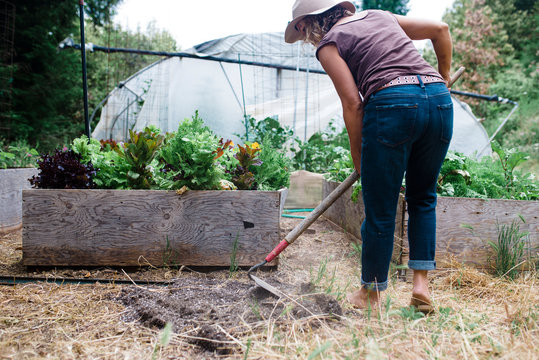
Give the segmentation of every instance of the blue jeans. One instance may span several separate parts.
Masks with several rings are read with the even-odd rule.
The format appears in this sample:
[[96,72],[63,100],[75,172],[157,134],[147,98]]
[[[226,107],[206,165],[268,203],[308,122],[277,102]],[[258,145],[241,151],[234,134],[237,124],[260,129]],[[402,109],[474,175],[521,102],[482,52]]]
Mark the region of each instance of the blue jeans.
[[405,198],[407,202],[408,214],[409,268],[417,270],[432,270],[436,268],[435,258],[436,212],[436,185],[440,169],[448,149],[453,127],[453,107],[451,97],[444,83],[423,84],[420,79],[420,84],[412,85],[403,85],[386,88],[371,95],[364,109],[361,166],[361,178],[363,199],[365,208],[365,219],[361,227],[362,247],[362,286],[382,290],[387,288],[388,271],[393,249],[396,212],[402,182],[405,175],[406,187]]

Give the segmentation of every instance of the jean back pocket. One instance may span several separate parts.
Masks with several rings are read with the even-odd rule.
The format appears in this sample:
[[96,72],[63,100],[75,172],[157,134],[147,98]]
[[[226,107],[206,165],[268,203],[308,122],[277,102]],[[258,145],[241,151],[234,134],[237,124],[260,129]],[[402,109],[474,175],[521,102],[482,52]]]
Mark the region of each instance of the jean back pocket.
[[441,120],[441,132],[440,136],[440,140],[446,143],[450,143],[452,137],[453,131],[453,104],[452,103],[448,104],[437,105],[440,116]]
[[413,135],[418,108],[418,104],[393,104],[391,105],[384,105],[376,106],[377,122],[377,140],[381,143],[391,147],[394,147],[402,144],[410,140]]

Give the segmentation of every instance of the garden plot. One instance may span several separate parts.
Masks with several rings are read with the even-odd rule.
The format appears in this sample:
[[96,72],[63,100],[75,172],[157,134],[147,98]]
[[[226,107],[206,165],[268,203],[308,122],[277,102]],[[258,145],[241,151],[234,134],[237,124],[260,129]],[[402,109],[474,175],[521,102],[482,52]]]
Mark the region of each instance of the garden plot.
[[[539,357],[535,344],[539,338],[539,282],[536,274],[530,272],[512,282],[493,277],[456,263],[449,269],[432,273],[434,303],[438,312],[427,318],[407,307],[411,285],[393,276],[377,315],[373,312],[363,312],[350,308],[344,300],[344,295],[358,286],[359,279],[358,254],[353,245],[356,239],[327,220],[320,219],[283,253],[277,270],[259,273],[260,277],[275,285],[291,298],[278,299],[258,290],[243,271],[231,273],[229,269],[201,273],[197,268],[153,267],[125,268],[82,268],[28,269],[22,265],[21,232],[12,232],[0,238],[0,274],[14,276],[39,276],[53,278],[97,278],[140,281],[149,280],[171,280],[171,285],[158,287],[108,284],[76,285],[72,284],[40,283],[1,287],[0,346],[4,358],[74,358],[141,359],[156,358],[211,359],[217,358],[240,359],[324,358],[329,359],[362,358],[434,359],[477,358],[505,358],[534,359]],[[301,220],[281,218],[282,233],[290,231]],[[163,327],[169,321],[172,326],[168,344]]]

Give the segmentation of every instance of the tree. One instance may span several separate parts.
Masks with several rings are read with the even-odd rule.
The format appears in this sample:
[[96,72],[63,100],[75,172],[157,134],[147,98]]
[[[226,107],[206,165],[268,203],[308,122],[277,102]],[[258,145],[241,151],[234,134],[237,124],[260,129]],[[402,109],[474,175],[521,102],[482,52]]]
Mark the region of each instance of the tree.
[[106,25],[111,23],[112,18],[115,14],[115,8],[120,4],[122,0],[86,0],[85,5],[85,14],[91,19],[94,26],[98,27],[102,27]]
[[404,15],[408,13],[409,9],[408,4],[410,0],[362,0],[362,9],[377,9],[386,10],[391,12],[395,14]]
[[467,90],[482,93],[486,93],[495,76],[497,69],[505,63],[502,55],[511,53],[513,48],[507,41],[508,36],[490,7],[486,5],[485,0],[456,0],[451,11],[447,13],[444,19],[449,25],[453,39],[453,63],[467,68],[466,74],[460,82],[460,86]]
[[507,42],[512,46],[513,50],[510,56],[519,61],[528,75],[536,69],[534,65],[537,61],[537,49],[539,49],[539,29],[537,24],[539,9],[539,2],[535,1],[511,0],[486,0],[486,5],[490,7],[507,35]]
[[[539,2],[516,0],[455,0],[452,8],[442,19],[449,24],[453,38],[454,50],[453,64],[457,66],[464,65],[467,69],[463,77],[457,84],[456,88],[489,95],[495,94],[519,102],[519,108],[508,123],[501,129],[496,138],[500,143],[509,148],[519,146],[519,150],[535,154],[530,157],[539,159],[539,155],[536,145],[539,141],[539,122],[537,118],[539,91],[537,85],[539,78],[537,71],[537,50],[539,46],[539,40],[537,24]],[[475,114],[485,119],[483,123],[488,133],[492,134],[509,113],[508,105],[465,99],[473,108]],[[426,51],[427,58],[432,58],[432,51]]]
[[[69,0],[46,1],[34,0],[17,0],[16,5],[16,14],[15,26],[12,119],[8,142],[20,138],[28,140],[32,144],[39,144],[41,150],[48,151],[84,133],[84,125],[82,113],[81,58],[78,52],[58,51],[58,44],[69,35],[79,33],[79,7],[77,1]],[[90,0],[96,7],[93,16],[107,18],[100,11],[109,13],[120,0]],[[5,127],[3,123],[0,127]]]

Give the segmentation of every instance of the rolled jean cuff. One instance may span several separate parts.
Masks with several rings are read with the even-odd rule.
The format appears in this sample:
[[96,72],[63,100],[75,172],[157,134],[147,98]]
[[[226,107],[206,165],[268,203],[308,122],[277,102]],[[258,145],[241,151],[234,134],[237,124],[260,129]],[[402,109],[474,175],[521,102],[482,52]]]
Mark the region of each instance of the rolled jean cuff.
[[408,268],[414,270],[435,270],[436,268],[436,261],[432,260],[409,260],[408,263]]
[[361,281],[361,285],[367,289],[370,290],[383,291],[387,289],[388,285],[388,281],[382,282],[366,282],[362,280]]

